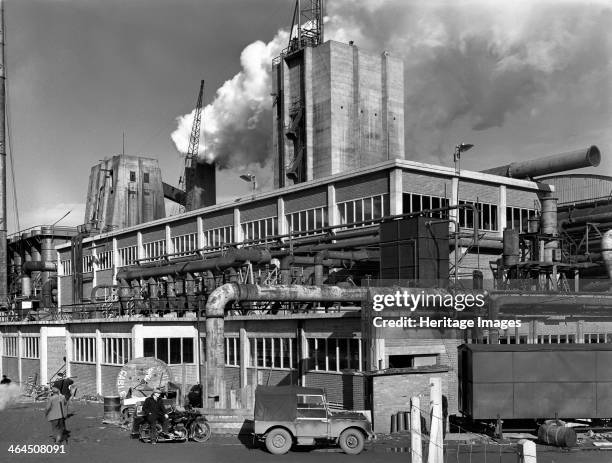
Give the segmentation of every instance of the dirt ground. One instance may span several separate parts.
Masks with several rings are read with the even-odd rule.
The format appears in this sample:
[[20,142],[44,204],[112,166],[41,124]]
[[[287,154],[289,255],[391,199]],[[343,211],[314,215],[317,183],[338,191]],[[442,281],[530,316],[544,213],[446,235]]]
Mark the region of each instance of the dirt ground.
[[[214,435],[207,443],[161,443],[155,446],[141,443],[138,439],[131,439],[127,430],[114,425],[103,424],[103,405],[98,403],[72,402],[69,408],[70,415],[66,425],[70,433],[64,454],[21,454],[9,453],[9,446],[19,444],[52,444],[50,426],[44,416],[44,402],[14,404],[0,412],[0,462],[30,462],[57,461],[91,463],[98,462],[173,462],[257,462],[280,461],[293,463],[310,462],[324,463],[343,462],[408,462],[409,435],[386,436],[368,445],[361,455],[350,457],[335,449],[295,449],[283,456],[273,456],[260,448],[253,448],[251,438]],[[517,454],[511,451],[500,452],[490,447],[486,451],[486,458],[482,447],[458,446],[449,445],[444,463],[490,462],[501,463],[518,463]],[[586,462],[601,463],[612,461],[612,451],[565,451],[558,449],[538,447],[538,463]]]

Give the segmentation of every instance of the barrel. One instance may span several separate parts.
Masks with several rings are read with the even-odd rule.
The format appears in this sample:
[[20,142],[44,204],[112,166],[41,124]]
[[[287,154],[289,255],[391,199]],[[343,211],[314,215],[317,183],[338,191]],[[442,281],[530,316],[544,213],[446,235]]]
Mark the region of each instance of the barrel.
[[397,431],[399,432],[404,431],[406,430],[405,425],[405,420],[404,413],[402,412],[398,412],[397,415]]
[[538,439],[545,444],[561,447],[572,447],[576,445],[577,441],[577,437],[573,428],[560,425],[553,421],[554,422],[547,422],[541,425],[538,430]]
[[398,415],[394,414],[392,415],[391,416],[391,422],[390,433],[392,434],[396,432],[397,432],[397,416]]
[[105,421],[120,421],[121,398],[117,396],[112,397],[104,397],[103,401],[104,405],[104,417],[103,417]]

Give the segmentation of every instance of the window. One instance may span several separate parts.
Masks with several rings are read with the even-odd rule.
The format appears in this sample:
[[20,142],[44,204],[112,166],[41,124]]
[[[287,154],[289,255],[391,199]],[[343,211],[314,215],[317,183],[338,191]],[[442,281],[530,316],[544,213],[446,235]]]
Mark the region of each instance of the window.
[[72,338],[72,344],[73,352],[72,359],[74,362],[91,363],[95,363],[96,359],[96,348],[95,337],[77,336]]
[[143,353],[145,357],[155,357],[169,364],[194,363],[194,338],[143,338]]
[[245,241],[254,242],[251,244],[263,243],[267,242],[269,238],[278,234],[278,222],[277,217],[271,217],[269,218],[242,223],[243,240]]
[[147,172],[143,173],[143,183],[149,183],[149,174],[150,173]]
[[327,207],[319,207],[306,210],[294,212],[286,215],[287,223],[291,234],[295,237],[312,235],[322,233],[321,228],[328,226]]
[[436,354],[423,354],[421,355],[389,355],[389,368],[400,368],[417,367],[431,365],[437,365],[439,356]]
[[363,371],[363,357],[361,339],[349,338],[308,338],[308,355],[310,363],[309,370],[333,371],[338,372],[345,370]]
[[[425,210],[445,208],[449,206],[449,199],[447,198],[436,196],[421,195],[412,193],[403,193],[403,212],[406,213],[420,212]],[[448,217],[448,211],[440,211],[438,212],[425,214],[429,217],[444,218]]]
[[84,256],[82,257],[83,273],[93,272],[93,256],[91,255],[87,255],[89,256]]
[[589,333],[585,334],[584,335],[584,343],[607,343],[609,337],[605,334],[607,333],[593,333],[587,334]]
[[27,358],[36,359],[40,358],[39,355],[39,336],[25,336],[21,339],[23,339],[23,352],[22,354],[23,358]]
[[236,337],[226,337],[225,340],[225,351],[226,359],[225,364],[229,366],[240,366],[240,339]]
[[[498,227],[497,205],[486,203],[466,201],[460,200],[459,204],[475,204],[478,212],[478,217],[479,221],[478,226],[479,230],[492,231],[497,231]],[[469,208],[463,208],[458,211],[460,227],[473,228],[474,224],[473,209]]]
[[506,227],[518,230],[523,233],[529,232],[529,220],[534,219],[537,215],[537,211],[533,209],[513,207],[506,207]]
[[[383,217],[389,213],[389,194],[384,194],[338,203],[338,207],[340,224],[345,224],[347,225],[355,223],[378,219]],[[373,223],[366,223],[359,226],[365,226]],[[352,225],[351,228],[358,226],[356,225]]]
[[60,267],[59,271],[60,275],[64,276],[68,276],[72,274],[72,264],[71,259],[67,259],[65,260],[61,260],[60,263]]
[[5,335],[3,339],[3,356],[8,357],[18,357],[18,336],[7,336]]
[[114,251],[110,250],[109,251],[105,251],[98,254],[97,258],[98,268],[100,270],[104,270],[112,268],[113,264],[113,252]]
[[204,246],[208,252],[219,250],[223,248],[225,244],[233,243],[233,226],[226,226],[209,230],[204,232]]
[[114,365],[124,365],[132,359],[132,340],[128,338],[106,337],[102,339],[103,345],[102,359],[100,363]]
[[154,261],[161,260],[161,256],[166,255],[166,244],[165,240],[159,240],[143,244],[144,254],[145,259],[150,261]]
[[193,255],[197,249],[197,233],[188,234],[174,237],[172,237],[172,241],[175,254],[182,256],[189,255]]
[[297,368],[298,363],[296,342],[294,338],[279,337],[273,338],[250,338],[249,343],[250,353],[249,366],[262,368],[291,369]]
[[136,265],[138,259],[137,252],[137,245],[132,246],[124,247],[118,249],[119,258],[118,267],[125,266]]
[[318,420],[327,418],[327,410],[323,396],[317,395],[298,395],[297,398],[296,417],[299,419],[314,419]]
[[136,172],[134,171],[130,171],[129,176],[130,174],[130,182],[135,182],[136,180]]

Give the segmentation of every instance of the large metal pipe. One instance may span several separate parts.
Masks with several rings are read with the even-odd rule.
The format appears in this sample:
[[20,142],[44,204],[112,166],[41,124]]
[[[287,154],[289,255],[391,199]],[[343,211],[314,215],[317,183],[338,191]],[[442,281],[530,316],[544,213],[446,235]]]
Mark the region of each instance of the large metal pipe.
[[587,148],[563,153],[532,160],[515,162],[510,164],[482,171],[484,173],[497,175],[514,178],[531,178],[585,167],[598,166],[601,159],[601,155],[599,149],[594,145]]
[[57,266],[55,262],[43,261],[37,260],[39,261],[28,261],[23,264],[22,269],[24,273],[30,274],[33,272],[54,272],[57,270]]
[[[612,230],[607,230],[604,234],[602,238],[602,249],[601,254],[607,269],[610,280],[612,281]],[[609,288],[612,289],[612,283]]]
[[573,225],[584,224],[588,222],[592,223],[596,223],[600,224],[605,221],[606,222],[612,221],[612,212],[608,212],[606,213],[595,214],[587,215],[583,215],[576,217],[569,217],[560,221],[560,226],[564,228],[568,227],[569,225]]

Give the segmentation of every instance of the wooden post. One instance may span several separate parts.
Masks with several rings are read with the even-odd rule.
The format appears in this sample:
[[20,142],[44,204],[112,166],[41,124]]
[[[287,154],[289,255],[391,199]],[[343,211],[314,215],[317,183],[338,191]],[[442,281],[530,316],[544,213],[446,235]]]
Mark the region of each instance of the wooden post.
[[420,401],[419,396],[411,397],[411,417],[410,421],[411,439],[411,463],[422,463],[422,455],[421,432],[421,424]]
[[532,441],[525,439],[523,439],[518,441],[520,456],[521,458],[520,463],[537,463],[536,444]]
[[438,378],[430,378],[430,436],[428,458],[428,463],[443,463],[443,427],[442,404],[441,378],[437,377]]

